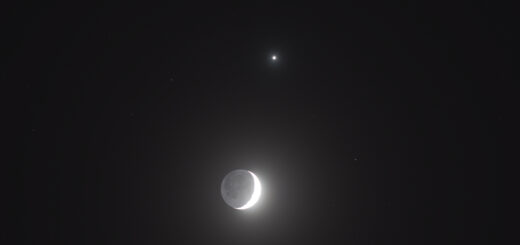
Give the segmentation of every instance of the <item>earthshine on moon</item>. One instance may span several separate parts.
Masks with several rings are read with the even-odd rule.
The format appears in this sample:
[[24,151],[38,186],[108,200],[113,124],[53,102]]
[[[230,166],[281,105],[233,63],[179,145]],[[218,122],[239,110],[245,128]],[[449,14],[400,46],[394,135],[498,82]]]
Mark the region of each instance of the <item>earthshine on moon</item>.
[[233,208],[242,210],[247,209],[255,205],[258,201],[260,197],[261,193],[261,184],[258,178],[255,174],[250,171],[244,170],[234,170],[227,174],[224,178],[221,184],[221,193],[223,198],[226,203]]

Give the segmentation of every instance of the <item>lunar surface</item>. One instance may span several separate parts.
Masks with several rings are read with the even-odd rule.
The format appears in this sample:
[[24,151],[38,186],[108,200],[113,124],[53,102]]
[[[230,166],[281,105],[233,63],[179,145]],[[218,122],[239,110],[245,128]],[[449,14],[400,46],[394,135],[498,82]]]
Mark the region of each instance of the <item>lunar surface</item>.
[[233,208],[238,209],[246,209],[251,207],[259,200],[261,192],[261,185],[259,179],[252,172],[245,170],[234,170],[226,175],[223,180],[221,184],[221,193],[223,198],[226,203]]

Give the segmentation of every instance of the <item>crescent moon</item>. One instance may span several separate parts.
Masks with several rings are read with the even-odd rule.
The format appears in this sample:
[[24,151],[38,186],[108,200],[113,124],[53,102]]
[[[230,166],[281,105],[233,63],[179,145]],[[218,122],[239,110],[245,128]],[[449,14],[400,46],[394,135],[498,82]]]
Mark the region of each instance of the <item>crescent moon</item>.
[[253,179],[254,183],[253,193],[250,199],[246,204],[242,206],[237,208],[237,209],[241,209],[241,210],[250,208],[251,207],[257,203],[261,195],[261,184],[258,178],[255,174],[250,171],[248,171],[251,175]]

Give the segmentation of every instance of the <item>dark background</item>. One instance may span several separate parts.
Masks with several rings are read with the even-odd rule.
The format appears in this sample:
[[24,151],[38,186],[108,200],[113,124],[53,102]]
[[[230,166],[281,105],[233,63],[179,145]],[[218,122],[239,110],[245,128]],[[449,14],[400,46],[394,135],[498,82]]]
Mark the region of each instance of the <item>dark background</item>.
[[[511,42],[507,7],[476,2],[420,5],[404,2],[394,5],[380,3],[332,5],[325,4],[281,6],[249,3],[232,6],[197,4],[190,6],[171,1],[157,4],[109,3],[98,4],[58,3],[19,4],[4,9],[7,65],[3,69],[3,79],[19,86],[23,152],[18,177],[19,187],[16,226],[23,230],[17,241],[24,244],[442,244],[493,244],[496,235],[495,170],[501,142],[501,91],[510,74]],[[230,170],[247,168],[258,175],[265,189],[259,204],[246,212],[230,209],[220,197],[220,181]],[[275,63],[270,60],[272,53],[280,57]]]

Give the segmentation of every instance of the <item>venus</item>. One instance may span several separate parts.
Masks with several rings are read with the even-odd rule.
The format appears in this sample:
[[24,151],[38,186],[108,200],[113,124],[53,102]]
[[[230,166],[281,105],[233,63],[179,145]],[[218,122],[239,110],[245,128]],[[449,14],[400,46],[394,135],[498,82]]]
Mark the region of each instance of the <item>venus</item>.
[[223,198],[226,203],[233,208],[242,210],[247,209],[253,206],[257,203],[260,198],[261,192],[261,186],[260,182],[258,178],[255,174],[250,171],[244,170],[233,170],[225,176],[221,184],[221,193]]

